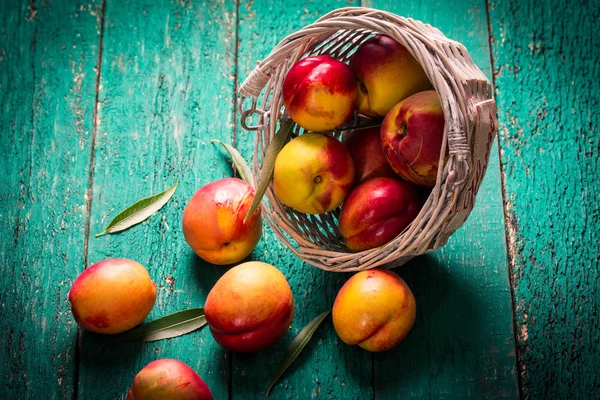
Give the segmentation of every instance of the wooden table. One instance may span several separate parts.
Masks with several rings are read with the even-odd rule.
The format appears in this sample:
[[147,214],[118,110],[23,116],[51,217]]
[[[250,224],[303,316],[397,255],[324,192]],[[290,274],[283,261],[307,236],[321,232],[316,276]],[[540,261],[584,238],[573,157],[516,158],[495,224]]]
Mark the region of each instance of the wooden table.
[[[117,256],[132,258],[147,266],[159,288],[157,303],[149,319],[203,304],[207,293],[224,270],[197,259],[183,239],[179,221],[188,198],[204,183],[231,175],[230,161],[208,140],[215,138],[234,145],[249,159],[254,138],[240,128],[234,103],[236,88],[253,67],[284,36],[339,6],[360,4],[355,1],[174,1],[56,0],[4,1],[0,13],[0,166],[1,298],[0,399],[122,399],[136,372],[154,358],[178,358],[196,369],[219,399],[262,398],[284,348],[306,323],[331,306],[337,290],[350,275],[327,273],[302,263],[267,230],[251,258],[275,264],[289,279],[296,299],[296,316],[286,337],[269,350],[253,355],[228,354],[215,343],[207,329],[167,341],[100,350],[107,338],[77,331],[66,295],[77,274],[96,261]],[[273,399],[328,399],[597,398],[600,387],[600,232],[600,5],[599,1],[471,0],[371,0],[362,4],[432,23],[450,37],[464,43],[477,64],[495,84],[500,124],[499,137],[473,215],[442,250],[419,258],[398,270],[415,292],[419,312],[413,333],[395,350],[375,355],[341,343],[328,321],[271,394]],[[164,190],[178,180],[180,185],[172,201],[157,215],[123,234],[93,238],[116,213],[139,198]]]

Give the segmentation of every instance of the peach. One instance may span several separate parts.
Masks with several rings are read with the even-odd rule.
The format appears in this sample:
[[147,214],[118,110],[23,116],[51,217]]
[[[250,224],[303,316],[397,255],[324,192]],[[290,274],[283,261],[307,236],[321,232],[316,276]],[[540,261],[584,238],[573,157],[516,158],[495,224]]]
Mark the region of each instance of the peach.
[[444,134],[444,115],[436,92],[432,90],[418,93],[397,104],[388,114],[384,120],[381,129],[381,139],[383,151],[394,171],[407,181],[423,187],[431,187],[435,186]]
[[376,177],[398,177],[389,164],[381,148],[380,127],[373,127],[373,128],[351,131],[344,135],[342,142],[346,147],[349,152],[354,163],[355,171],[355,177],[354,181],[355,185],[359,184]]
[[360,272],[352,276],[343,286],[338,293],[334,302],[332,313],[334,327],[341,340],[347,344],[358,345],[365,350],[376,352],[388,350],[398,345],[408,334],[412,328],[416,317],[416,303],[412,292],[405,282],[397,275],[391,271],[374,269]]
[[377,35],[362,43],[352,57],[350,62],[350,66],[356,77],[358,84],[358,109],[360,113],[370,116],[385,116],[390,109],[401,100],[417,92],[430,89],[431,85],[424,71],[418,62],[405,47],[389,36]]
[[380,177],[368,181],[356,187],[347,198],[342,208],[339,219],[339,230],[349,250],[356,252],[381,246],[393,239],[403,231],[413,220],[417,215],[421,207],[418,194],[415,189],[408,184],[398,179]]
[[123,258],[104,260],[89,267],[76,278],[68,295],[74,318],[81,328],[98,333],[113,334],[124,332],[134,327],[143,321],[150,312],[154,305],[157,291],[156,286],[143,266],[135,261]]
[[284,275],[272,265],[260,262],[246,262],[231,269],[220,278],[209,293],[204,307],[206,319],[215,340],[225,349],[240,352],[254,352],[264,349],[277,341],[288,329],[294,316],[294,302],[290,287]]
[[350,155],[344,145],[337,140],[327,135],[315,133],[306,133],[290,141],[280,152],[275,162],[273,182],[275,195],[285,205],[306,214],[319,214],[328,212],[336,208],[343,202],[351,187],[354,180],[354,166]]
[[250,185],[240,179],[234,178],[224,178],[208,184],[199,189],[189,201],[184,211],[182,222],[183,231],[186,242],[198,256],[208,262],[219,265],[226,265],[241,261],[251,253],[261,238],[262,232],[262,220],[259,207],[245,223],[244,220],[254,199],[255,191]]
[[286,77],[283,84],[283,94],[285,107],[289,115],[295,122],[306,130],[313,131],[325,131],[335,129],[350,119],[356,106],[357,90],[354,75],[347,65],[329,56],[313,56],[302,59],[291,68]]
[[181,361],[170,359],[160,359],[150,363],[141,370],[135,377],[132,386],[127,395],[126,400],[212,400],[213,397],[208,387],[202,379],[187,365]]

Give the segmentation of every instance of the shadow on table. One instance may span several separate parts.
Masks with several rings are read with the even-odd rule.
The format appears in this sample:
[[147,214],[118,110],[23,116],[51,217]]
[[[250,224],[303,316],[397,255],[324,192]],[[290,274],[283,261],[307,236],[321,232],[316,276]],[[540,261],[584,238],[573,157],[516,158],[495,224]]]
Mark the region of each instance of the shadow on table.
[[194,254],[193,259],[190,266],[193,270],[194,275],[200,288],[202,296],[205,300],[210,291],[218,280],[230,269],[239,263],[226,266],[222,266],[211,264],[205,261],[198,256]]
[[[147,352],[148,344],[136,343],[125,344],[116,346],[104,347],[119,335],[103,335],[82,330],[81,339],[82,346],[79,350],[79,390],[81,394],[102,393],[108,397],[124,395],[140,367],[138,361],[141,357],[145,346]],[[117,393],[105,393],[105,389],[121,390]],[[115,377],[119,377],[120,382],[114,383]],[[101,382],[112,382],[106,385]]]
[[418,391],[423,391],[423,381],[433,381],[440,376],[449,379],[471,377],[475,380],[482,372],[474,369],[472,360],[478,358],[473,349],[484,328],[482,324],[482,310],[478,302],[478,292],[459,265],[452,265],[452,262],[443,260],[437,254],[428,254],[416,258],[407,264],[394,270],[407,282],[415,295],[417,306],[417,318],[413,329],[407,338],[396,348],[390,351],[374,354],[374,379],[376,392],[384,392],[392,387],[402,389],[402,392],[416,395]]

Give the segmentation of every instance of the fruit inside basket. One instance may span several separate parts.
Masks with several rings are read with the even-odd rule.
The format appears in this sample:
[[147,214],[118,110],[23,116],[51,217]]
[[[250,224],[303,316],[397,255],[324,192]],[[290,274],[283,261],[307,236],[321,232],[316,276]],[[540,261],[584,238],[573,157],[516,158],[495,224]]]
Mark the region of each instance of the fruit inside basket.
[[333,271],[352,271],[381,267],[395,267],[418,255],[442,246],[451,234],[463,224],[471,210],[486,167],[491,145],[496,133],[496,112],[490,82],[473,63],[464,46],[445,37],[439,30],[417,21],[374,9],[352,7],[335,10],[282,40],[263,61],[259,63],[240,87],[241,124],[245,129],[256,132],[253,172],[258,182],[257,203],[265,190],[264,214],[273,231],[300,258],[320,268]]

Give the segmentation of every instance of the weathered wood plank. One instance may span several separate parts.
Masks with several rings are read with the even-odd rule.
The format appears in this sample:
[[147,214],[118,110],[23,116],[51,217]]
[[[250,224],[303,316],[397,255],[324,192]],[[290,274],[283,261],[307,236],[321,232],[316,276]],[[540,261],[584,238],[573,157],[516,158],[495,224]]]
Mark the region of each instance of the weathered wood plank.
[[600,387],[600,336],[600,246],[600,133],[600,67],[600,2],[582,0],[563,3],[553,0],[541,2],[523,0],[516,2],[489,1],[496,88],[499,107],[501,156],[504,174],[507,224],[514,297],[520,380],[523,398],[597,398]]
[[[209,290],[223,270],[200,261],[185,243],[181,229],[181,217],[187,201],[198,188],[207,182],[231,175],[229,163],[208,139],[213,138],[228,141],[232,132],[233,116],[235,21],[235,4],[231,2],[160,2],[139,0],[125,7],[115,0],[106,5],[97,137],[93,182],[91,233],[99,233],[116,213],[139,198],[161,191],[179,180],[179,187],[173,198],[159,213],[140,225],[120,234],[89,239],[89,264],[111,257],[128,257],[145,265],[158,287],[158,298],[150,319],[188,308],[202,306]],[[83,399],[109,399],[123,396],[137,371],[150,361],[160,358],[176,358],[187,363],[203,377],[217,399],[228,398],[229,362],[225,353],[214,341],[207,329],[183,337],[148,344],[124,346],[117,349],[97,350],[107,338],[91,334],[84,334],[80,365],[79,397]]]
[[[501,183],[497,147],[493,147],[486,176],[479,191],[475,208],[466,224],[452,237],[444,248],[429,256],[419,257],[398,271],[413,289],[417,300],[417,320],[411,335],[396,350],[375,356],[375,382],[376,398],[387,399],[425,398],[448,399],[475,398],[516,398],[517,391],[511,305],[503,221]],[[486,11],[485,0],[473,0],[394,2],[371,0],[368,5],[431,23],[451,38],[463,43],[478,66],[491,78]]]
[[[251,257],[276,265],[287,276],[294,294],[296,312],[291,329],[286,336],[270,349],[252,356],[234,354],[232,376],[232,399],[246,399],[263,397],[282,353],[298,332],[311,320],[323,311],[331,308],[338,290],[350,275],[329,273],[303,263],[281,243],[265,223],[265,235]],[[331,399],[359,399],[372,398],[372,356],[356,347],[347,346],[340,342],[329,318],[315,335],[312,341],[274,390],[269,398],[278,399],[304,399],[316,397]],[[261,0],[246,4],[240,3],[239,14],[239,34],[238,71],[240,84],[260,59],[264,58],[279,41],[288,34],[312,22],[329,10],[358,3],[333,1],[316,1],[274,2]],[[252,158],[254,136],[238,127],[236,141],[237,147],[248,160]]]
[[86,1],[76,6],[66,0],[49,3],[8,1],[3,3],[0,18],[0,146],[2,153],[0,160],[0,230],[1,234],[0,263],[0,324],[2,349],[0,359],[1,397],[5,399],[24,399],[44,397],[49,399],[70,398],[73,393],[76,326],[71,318],[67,295],[71,283],[83,266],[85,230],[87,217],[86,198],[91,146],[92,116],[95,89],[98,35],[96,18],[98,2]]

